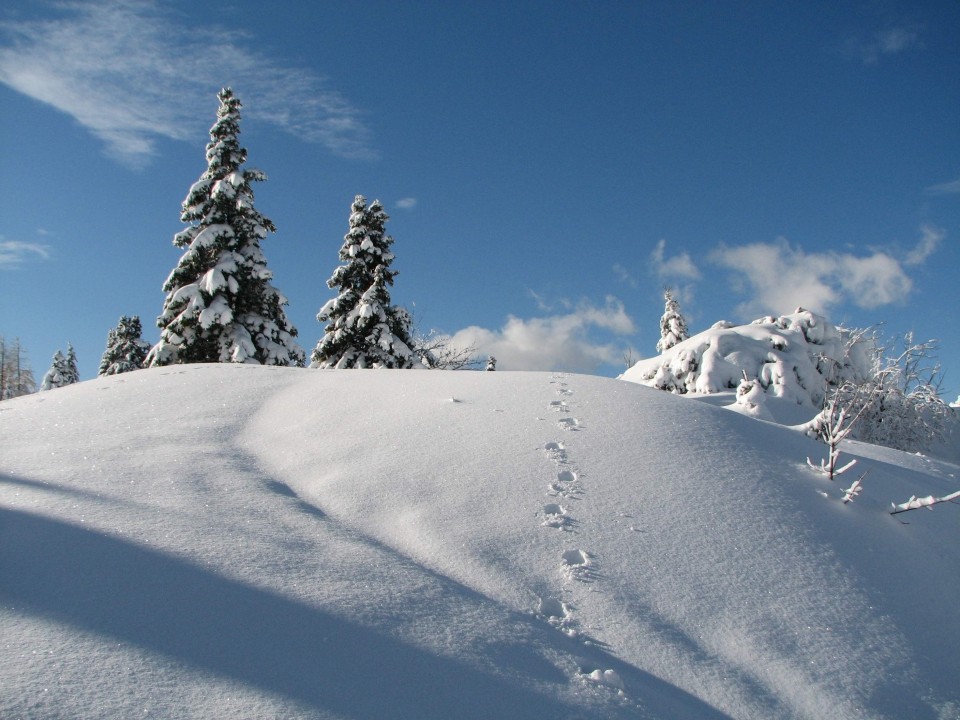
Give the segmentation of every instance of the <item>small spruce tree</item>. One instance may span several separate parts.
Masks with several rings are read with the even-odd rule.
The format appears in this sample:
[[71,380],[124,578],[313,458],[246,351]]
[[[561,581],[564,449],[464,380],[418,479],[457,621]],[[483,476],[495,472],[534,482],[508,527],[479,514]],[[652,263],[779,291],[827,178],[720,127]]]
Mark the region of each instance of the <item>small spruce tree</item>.
[[141,338],[142,328],[139,316],[122,316],[116,328],[109,331],[106,348],[101,360],[98,376],[103,376],[124,373],[142,368],[150,347],[148,343]]
[[66,378],[66,382],[63,384],[72,384],[77,383],[80,381],[76,355],[72,344],[68,343],[68,347],[67,354],[65,358]]
[[661,335],[656,347],[658,353],[663,353],[689,337],[685,319],[680,311],[679,305],[670,288],[666,288],[664,292],[665,309],[660,321]]
[[317,316],[320,322],[328,323],[311,357],[311,368],[411,368],[414,359],[413,342],[410,336],[411,318],[405,309],[392,305],[388,289],[398,272],[389,269],[394,257],[390,249],[394,239],[385,232],[385,224],[389,218],[377,199],[368,206],[365,197],[357,195],[352,205],[349,227],[338,257],[346,264],[337,267],[327,284],[330,289],[339,288],[338,295],[323,306]]
[[71,379],[72,373],[69,367],[67,359],[58,348],[52,359],[51,366],[42,379],[40,390],[45,391],[62,387],[71,384]]
[[183,201],[181,220],[192,225],[174,236],[174,245],[186,250],[162,288],[168,293],[157,323],[162,332],[158,344],[151,349],[145,364],[151,366],[198,362],[230,362],[293,366],[303,366],[305,352],[294,342],[297,332],[283,312],[288,300],[274,288],[260,244],[269,232],[275,232],[274,224],[254,208],[252,183],[267,179],[262,171],[242,168],[248,153],[238,142],[241,103],[229,88],[219,92],[220,105],[206,150],[207,168]]

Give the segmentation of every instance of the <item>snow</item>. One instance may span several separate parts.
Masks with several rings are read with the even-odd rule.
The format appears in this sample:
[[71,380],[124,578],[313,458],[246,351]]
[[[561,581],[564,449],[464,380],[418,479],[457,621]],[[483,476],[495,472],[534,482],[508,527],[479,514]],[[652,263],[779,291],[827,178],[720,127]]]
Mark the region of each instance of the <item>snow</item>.
[[0,404],[0,717],[320,718],[955,718],[960,716],[960,624],[954,606],[960,590],[959,508],[949,502],[891,516],[891,504],[957,493],[960,468],[952,462],[853,442],[842,447],[864,478],[860,495],[844,505],[844,487],[805,467],[805,457],[823,458],[826,447],[791,429],[624,381],[579,375],[497,372],[323,371],[246,365],[176,365],[109,376]]
[[761,318],[748,325],[733,326],[723,321],[703,332],[673,346],[659,356],[639,361],[622,375],[622,379],[684,394],[707,395],[725,392],[737,388],[742,379],[756,380],[765,395],[781,401],[769,407],[797,405],[806,408],[807,420],[821,407],[827,377],[836,380],[839,375],[853,379],[866,377],[870,370],[868,357],[861,346],[855,345],[850,356],[845,356],[846,331],[812,312],[799,308],[795,313],[779,317]]

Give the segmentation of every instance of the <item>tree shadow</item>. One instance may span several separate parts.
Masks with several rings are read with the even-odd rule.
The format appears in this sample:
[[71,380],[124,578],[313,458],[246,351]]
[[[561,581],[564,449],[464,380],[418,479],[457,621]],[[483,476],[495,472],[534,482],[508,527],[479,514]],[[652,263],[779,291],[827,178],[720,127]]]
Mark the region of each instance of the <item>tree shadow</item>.
[[[348,718],[551,718],[581,717],[591,704],[570,703],[452,658],[444,657],[279,594],[229,579],[180,559],[113,537],[46,517],[0,507],[0,603],[101,636],[125,642],[322,711]],[[533,630],[562,653],[583,659],[580,666],[615,668],[647,710],[661,710],[657,715],[723,719],[725,715],[687,693],[613,657],[599,648],[587,648],[546,627]],[[506,647],[487,646],[489,658],[500,669],[550,685],[566,685],[570,678],[533,648],[519,643]],[[630,717],[640,713],[637,707],[625,706],[615,716]],[[456,585],[453,591],[474,592]],[[533,617],[523,621],[540,625]]]
[[448,658],[441,657],[288,598],[217,575],[176,558],[111,537],[48,518],[0,508],[0,603],[169,656],[191,665],[344,717],[367,718],[533,717],[570,715],[578,709]]

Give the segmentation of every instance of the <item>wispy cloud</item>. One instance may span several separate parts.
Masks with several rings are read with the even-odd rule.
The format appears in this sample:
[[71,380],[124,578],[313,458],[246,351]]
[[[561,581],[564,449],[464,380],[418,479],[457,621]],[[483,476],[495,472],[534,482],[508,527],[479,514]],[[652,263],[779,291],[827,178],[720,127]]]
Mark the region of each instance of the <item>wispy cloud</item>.
[[924,191],[926,194],[940,196],[945,195],[960,194],[960,179],[957,180],[927,187]]
[[701,277],[701,273],[690,255],[686,252],[668,258],[665,256],[666,240],[661,238],[650,255],[651,265],[654,271],[662,279],[675,279],[696,280]]
[[611,268],[618,280],[628,285],[633,288],[637,288],[639,285],[638,279],[634,276],[623,266],[618,263]]
[[19,267],[29,258],[45,260],[50,257],[50,250],[49,246],[42,244],[11,240],[7,240],[0,236],[0,269],[15,269]]
[[905,300],[912,288],[912,282],[903,269],[902,263],[889,254],[877,251],[865,256],[834,252],[808,253],[781,238],[772,243],[758,243],[735,247],[722,246],[711,254],[710,260],[732,271],[731,279],[734,289],[747,292],[754,298],[737,308],[746,318],[767,312],[778,313],[788,311],[799,305],[822,313],[840,302],[850,302],[862,308],[873,308]]
[[915,248],[908,252],[904,260],[904,264],[911,266],[919,265],[923,263],[936,251],[940,244],[946,236],[946,232],[939,228],[924,224],[920,227],[921,237]]
[[877,65],[883,57],[897,55],[912,49],[923,47],[918,27],[892,27],[876,33],[866,40],[859,38],[854,38],[848,42],[848,48],[861,58],[865,65]]
[[212,123],[217,89],[231,85],[246,105],[245,115],[325,146],[338,156],[363,158],[372,156],[368,129],[359,111],[311,70],[288,66],[250,48],[250,38],[230,28],[189,26],[154,0],[104,0],[100,2],[70,2],[54,6],[60,15],[53,19],[13,21],[0,24],[0,82],[72,116],[105,143],[110,154],[130,165],[144,164],[155,152],[157,138],[194,139]]
[[412,197],[407,197],[396,201],[396,207],[402,209],[410,209],[414,208],[417,204],[417,199]]
[[475,347],[480,354],[496,356],[499,368],[505,370],[563,370],[577,372],[593,372],[605,364],[620,364],[624,349],[611,343],[598,342],[592,335],[597,330],[622,336],[635,333],[635,325],[618,299],[608,295],[603,306],[581,301],[571,312],[538,318],[525,319],[509,316],[504,326],[498,331],[472,326],[459,331],[452,336],[451,344],[458,347]]

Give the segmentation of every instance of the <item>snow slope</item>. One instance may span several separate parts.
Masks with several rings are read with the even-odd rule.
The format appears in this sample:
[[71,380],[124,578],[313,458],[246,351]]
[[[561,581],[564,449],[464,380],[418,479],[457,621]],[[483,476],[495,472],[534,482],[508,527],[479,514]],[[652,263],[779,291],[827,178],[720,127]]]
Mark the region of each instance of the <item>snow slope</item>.
[[239,365],[187,365],[114,376],[0,403],[0,716],[7,718],[89,717],[234,718],[960,718],[960,622],[954,609],[960,588],[959,509],[951,505],[890,517],[889,502],[957,490],[957,465],[866,445],[847,446],[867,474],[862,495],[851,506],[840,503],[841,487],[805,468],[824,448],[793,430],[635,384],[591,376],[500,372],[321,371]]

